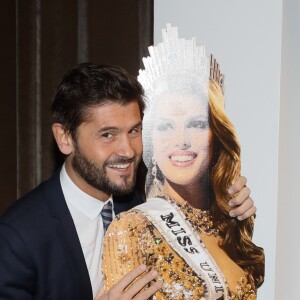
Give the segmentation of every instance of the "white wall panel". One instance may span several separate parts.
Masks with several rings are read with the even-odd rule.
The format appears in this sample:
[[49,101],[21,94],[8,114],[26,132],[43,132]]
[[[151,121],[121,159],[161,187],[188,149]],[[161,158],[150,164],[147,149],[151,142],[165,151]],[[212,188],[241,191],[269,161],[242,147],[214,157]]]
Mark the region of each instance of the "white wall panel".
[[225,1],[209,0],[156,0],[154,14],[154,29],[155,43],[162,41],[160,31],[168,22],[179,27],[179,36],[187,38],[196,36],[198,42],[207,44],[207,50],[213,53],[220,63],[222,70],[225,74],[226,104],[226,110],[236,127],[242,147],[242,172],[248,179],[248,185],[252,191],[252,196],[258,209],[255,227],[254,242],[265,249],[266,259],[266,275],[264,285],[260,288],[258,299],[267,300],[274,300],[277,209],[278,158],[279,130],[280,86],[281,58],[282,8],[282,0],[255,0],[247,1],[229,0]]
[[280,120],[279,151],[279,173],[278,196],[277,245],[276,262],[276,271],[275,290],[276,300],[287,299],[300,299],[299,292],[300,242],[298,237],[300,229],[300,200],[299,193],[300,171],[300,116],[300,99],[299,95],[300,73],[300,4],[299,0],[283,0],[283,22],[282,55],[281,90]]

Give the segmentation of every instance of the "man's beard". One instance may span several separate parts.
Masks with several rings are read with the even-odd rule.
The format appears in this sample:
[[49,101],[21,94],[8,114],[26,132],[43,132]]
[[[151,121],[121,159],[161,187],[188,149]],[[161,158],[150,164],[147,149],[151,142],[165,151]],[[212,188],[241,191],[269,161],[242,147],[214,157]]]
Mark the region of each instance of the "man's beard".
[[[137,169],[140,158],[136,157],[129,159],[122,157],[118,157],[111,159],[107,160],[104,164],[97,165],[86,157],[78,148],[78,146],[76,143],[75,148],[74,155],[72,159],[72,165],[74,169],[87,183],[95,188],[108,194],[112,194],[116,196],[121,196],[130,193],[133,189],[135,185]],[[126,164],[129,163],[133,163],[133,173],[128,175],[123,175],[119,176],[123,179],[123,184],[118,184],[112,181],[107,174],[105,168],[107,165],[122,164]]]

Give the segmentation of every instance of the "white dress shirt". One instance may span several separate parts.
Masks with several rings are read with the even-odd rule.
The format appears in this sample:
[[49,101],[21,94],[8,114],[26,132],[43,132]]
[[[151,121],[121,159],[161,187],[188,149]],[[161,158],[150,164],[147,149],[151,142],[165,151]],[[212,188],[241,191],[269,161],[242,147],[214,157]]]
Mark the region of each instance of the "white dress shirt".
[[[87,266],[93,291],[93,296],[94,298],[102,286],[102,273],[101,269],[102,259],[102,245],[104,234],[102,218],[100,213],[104,205],[109,201],[113,202],[111,198],[104,202],[92,197],[84,192],[75,185],[68,175],[64,166],[63,165],[60,175],[60,180],[64,196],[69,210],[73,219],[80,242]],[[114,218],[114,211],[113,216]]]

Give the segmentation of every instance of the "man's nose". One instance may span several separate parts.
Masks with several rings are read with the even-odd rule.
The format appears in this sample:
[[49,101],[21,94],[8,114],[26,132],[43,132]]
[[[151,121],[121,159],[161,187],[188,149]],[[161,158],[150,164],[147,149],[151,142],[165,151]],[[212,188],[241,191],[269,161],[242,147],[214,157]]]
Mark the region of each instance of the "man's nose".
[[128,136],[126,137],[122,137],[119,142],[118,147],[116,151],[116,153],[117,155],[122,157],[131,158],[135,156],[135,151],[132,145],[130,138]]

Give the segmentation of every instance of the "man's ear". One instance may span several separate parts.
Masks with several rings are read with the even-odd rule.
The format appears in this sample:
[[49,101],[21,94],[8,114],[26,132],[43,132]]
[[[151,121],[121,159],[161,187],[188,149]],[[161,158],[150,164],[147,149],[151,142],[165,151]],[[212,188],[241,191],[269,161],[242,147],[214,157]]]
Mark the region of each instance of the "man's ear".
[[54,123],[52,126],[52,128],[53,134],[59,149],[63,154],[68,155],[73,152],[73,141],[70,133],[66,132],[66,131],[60,123]]

